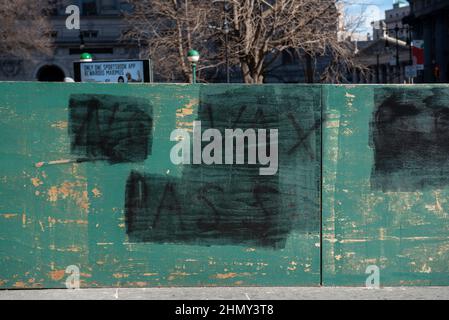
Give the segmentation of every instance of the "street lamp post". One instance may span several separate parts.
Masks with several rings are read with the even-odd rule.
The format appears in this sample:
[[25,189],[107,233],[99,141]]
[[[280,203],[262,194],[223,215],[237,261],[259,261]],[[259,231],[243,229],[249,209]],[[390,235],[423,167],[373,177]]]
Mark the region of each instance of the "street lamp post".
[[92,55],[86,52],[84,53],[82,53],[80,57],[80,62],[92,62],[93,60]]
[[[410,54],[409,52],[410,56],[409,62],[411,66],[413,63],[411,48],[411,27],[399,27],[397,23],[394,29],[387,29],[390,31],[394,31],[395,35],[396,47],[396,53],[395,57],[396,63],[395,62],[396,68],[396,73],[395,77],[398,77],[399,80],[401,76],[400,58],[399,51],[399,31],[403,31],[404,33],[408,33],[408,36],[406,40],[406,44],[409,46]],[[388,51],[390,48],[389,41],[387,38],[385,41],[385,47]]]
[[399,50],[399,43],[398,34],[400,29],[399,28],[397,24],[396,25],[394,31],[395,31],[396,43],[396,66],[398,74],[398,77],[400,77],[400,67]]
[[92,56],[91,54],[84,51],[85,47],[84,34],[80,31],[79,35],[80,41],[80,52],[81,50],[80,61],[83,62],[92,62]]
[[408,35],[407,40],[409,48],[409,64],[412,65],[413,65],[413,59],[412,42],[413,42],[412,37],[412,26],[409,26],[407,29],[407,31]]
[[219,30],[224,34],[225,58],[226,72],[226,82],[230,84],[230,71],[229,50],[229,38],[230,28],[228,18],[228,14],[230,10],[230,6],[228,2],[228,0],[213,0],[212,3],[224,2],[223,3],[223,14],[224,18],[223,27],[218,27],[210,25],[209,24],[209,28]]
[[225,49],[226,71],[227,83],[230,83],[230,79],[229,60],[229,25],[227,17],[227,15],[229,8],[229,4],[225,0],[223,4],[224,18],[224,23],[225,43]]
[[81,51],[84,50],[85,46],[85,43],[84,36],[81,30],[80,30],[79,34],[80,44],[80,49]]
[[378,51],[376,51],[376,83],[380,84],[380,52]]
[[190,63],[191,63],[192,69],[192,84],[195,84],[196,82],[196,64],[199,60],[200,56],[198,51],[192,49],[188,51],[187,58]]

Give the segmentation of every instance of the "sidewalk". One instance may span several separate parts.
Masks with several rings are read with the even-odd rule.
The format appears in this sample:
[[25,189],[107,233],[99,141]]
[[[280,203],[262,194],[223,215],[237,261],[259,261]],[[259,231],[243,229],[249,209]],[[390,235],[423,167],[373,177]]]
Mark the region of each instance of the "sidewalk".
[[42,299],[47,300],[59,299],[70,300],[88,299],[97,300],[136,300],[140,299],[155,300],[174,300],[178,299],[207,300],[288,300],[320,299],[327,300],[334,299],[338,300],[357,299],[389,300],[394,299],[403,300],[407,299],[430,300],[436,299],[449,300],[449,287],[404,287],[375,289],[343,287],[233,287],[219,287],[215,288],[156,288],[134,289],[116,288],[68,290],[63,289],[55,290],[0,290],[0,300]]

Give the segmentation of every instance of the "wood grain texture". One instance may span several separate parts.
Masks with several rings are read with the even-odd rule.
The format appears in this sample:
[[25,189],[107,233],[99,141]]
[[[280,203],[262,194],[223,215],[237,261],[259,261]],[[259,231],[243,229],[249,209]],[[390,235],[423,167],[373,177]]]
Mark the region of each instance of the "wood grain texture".
[[447,201],[449,193],[445,166],[449,163],[448,140],[443,137],[449,130],[444,114],[449,110],[448,86],[328,86],[324,88],[326,123],[323,130],[323,273],[324,285],[364,286],[368,274],[364,274],[368,266],[375,265],[380,268],[380,284],[384,286],[413,285],[449,285],[449,205]]
[[[379,266],[381,285],[449,285],[449,191],[446,178],[448,86],[332,86],[268,85],[264,86],[216,85],[131,85],[12,83],[0,83],[0,132],[3,138],[0,143],[0,288],[64,288],[67,265],[79,266],[82,287],[209,286],[264,286],[318,285],[320,280],[320,205],[322,210],[322,276],[324,285],[365,286],[366,268],[371,265]],[[105,95],[150,102],[146,114],[152,119],[151,140],[140,158],[119,157],[121,161],[112,161],[87,154],[73,155],[69,112],[69,98]],[[174,165],[169,158],[172,143],[169,138],[172,129],[192,130],[193,120],[203,121],[204,128],[249,127],[254,125],[279,128],[282,137],[279,144],[280,161],[277,176],[262,182],[263,192],[254,197],[259,177],[251,167]],[[166,197],[159,215],[157,239],[148,234],[139,242],[127,233],[126,208],[126,184],[132,171],[148,178],[152,188],[161,185],[146,207],[153,222],[168,182],[174,181],[177,188],[181,188],[183,210],[189,214],[195,213],[189,238],[166,236],[179,227],[178,220],[167,219],[167,213],[176,212],[178,203]],[[144,125],[134,128],[138,138],[149,136]],[[121,124],[110,127],[121,136],[130,137]],[[119,154],[127,145],[111,143],[106,133],[107,146],[118,146]],[[257,232],[251,235],[251,223],[238,226],[238,222],[252,220]],[[269,208],[271,221],[257,219]],[[238,234],[231,234],[219,226],[223,222]],[[262,237],[271,234],[273,226],[278,238]],[[322,199],[320,204],[320,174],[322,170]],[[142,151],[132,138],[133,149]],[[267,245],[266,239],[280,239]]]

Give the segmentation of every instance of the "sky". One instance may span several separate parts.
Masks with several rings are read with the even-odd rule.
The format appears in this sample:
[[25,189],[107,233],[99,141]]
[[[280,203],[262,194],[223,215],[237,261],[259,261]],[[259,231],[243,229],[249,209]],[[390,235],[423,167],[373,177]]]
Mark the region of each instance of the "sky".
[[345,9],[347,21],[351,16],[358,17],[362,16],[363,20],[360,26],[357,31],[362,33],[371,32],[372,30],[370,23],[377,20],[384,19],[384,11],[393,7],[394,0],[343,0],[346,4]]

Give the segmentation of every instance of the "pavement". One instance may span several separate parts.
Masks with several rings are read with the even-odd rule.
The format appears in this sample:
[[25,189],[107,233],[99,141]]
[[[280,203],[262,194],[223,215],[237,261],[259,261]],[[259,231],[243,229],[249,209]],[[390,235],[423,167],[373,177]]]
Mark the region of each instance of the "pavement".
[[114,288],[90,289],[62,289],[40,290],[0,290],[0,300],[81,300],[85,299],[92,300],[197,300],[352,300],[356,299],[367,300],[449,300],[449,287],[400,287],[375,289],[348,287],[214,287],[202,288],[196,287],[194,288]]

